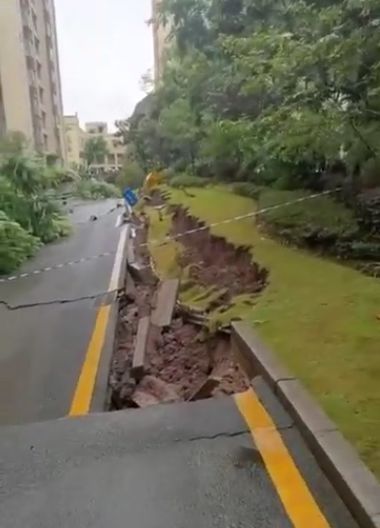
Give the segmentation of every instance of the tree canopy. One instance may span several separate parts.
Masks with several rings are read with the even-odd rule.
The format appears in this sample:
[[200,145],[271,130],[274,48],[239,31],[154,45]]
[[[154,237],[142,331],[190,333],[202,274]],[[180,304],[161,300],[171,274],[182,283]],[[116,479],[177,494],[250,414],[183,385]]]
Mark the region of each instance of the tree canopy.
[[94,164],[100,164],[104,163],[104,158],[108,153],[108,149],[107,144],[104,138],[100,136],[96,137],[90,138],[86,141],[83,155],[89,167]]
[[[355,181],[360,185],[380,184],[380,4],[377,0],[163,0],[160,14],[161,24],[170,23],[170,48],[164,73],[156,93],[149,96],[149,109],[136,114],[125,124],[124,137],[135,144],[136,158],[144,168],[157,165],[186,167],[190,171],[231,180],[244,179],[267,183],[279,180],[284,187],[313,187],[328,183],[331,173]],[[368,179],[368,166],[372,175]]]

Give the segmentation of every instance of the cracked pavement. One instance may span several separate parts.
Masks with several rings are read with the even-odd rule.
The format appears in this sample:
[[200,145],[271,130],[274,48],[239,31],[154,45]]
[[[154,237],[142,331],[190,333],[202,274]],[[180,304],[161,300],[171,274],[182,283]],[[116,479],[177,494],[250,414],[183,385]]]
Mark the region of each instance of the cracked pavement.
[[[67,415],[95,322],[97,298],[107,290],[114,261],[114,255],[106,258],[95,259],[82,263],[0,284],[0,336],[0,425],[15,424],[58,418]],[[117,247],[120,231],[114,227],[120,210],[115,208],[116,200],[106,200],[102,202],[67,204],[73,211],[70,217],[74,225],[74,232],[70,237],[45,247],[19,271],[24,273],[85,257],[107,252],[114,253]],[[88,220],[95,214],[99,219],[96,223]]]
[[[123,411],[74,419],[3,428],[0,438],[0,453],[4,462],[2,469],[3,485],[0,490],[1,528],[44,528],[74,526],[97,528],[130,526],[136,528],[191,528],[195,526],[222,528],[291,528],[291,523],[255,443],[231,396],[197,402],[154,406],[143,410]],[[356,528],[355,523],[316,463],[289,417],[262,381],[254,389],[271,414],[297,465],[332,528]]]

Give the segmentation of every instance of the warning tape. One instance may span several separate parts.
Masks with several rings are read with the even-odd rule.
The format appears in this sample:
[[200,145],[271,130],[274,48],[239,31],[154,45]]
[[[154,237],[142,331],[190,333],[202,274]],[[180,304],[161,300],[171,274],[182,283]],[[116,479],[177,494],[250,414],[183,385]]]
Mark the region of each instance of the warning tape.
[[55,270],[61,269],[65,267],[71,266],[99,259],[105,257],[111,256],[115,254],[115,252],[107,252],[96,255],[87,257],[83,257],[77,260],[67,261],[63,263],[53,265],[20,274],[7,277],[3,278],[0,278],[0,283],[11,282],[17,280],[26,278],[31,276],[35,276],[45,272],[49,272]]
[[[171,242],[192,234],[210,229],[211,228],[259,216],[261,214],[278,209],[327,195],[341,191],[341,186],[334,189],[317,193],[264,208],[242,215],[227,218],[223,220],[205,225],[170,236],[167,236],[162,239],[153,240],[139,244],[137,247],[147,247],[152,245],[159,246],[163,246]],[[0,283],[10,282],[47,272],[70,266],[81,264],[90,261],[114,255],[116,252],[106,252],[101,254],[70,261],[50,266],[24,273],[3,278],[0,278]],[[138,226],[135,226],[135,229],[142,229]],[[146,268],[151,266],[145,266]]]
[[264,213],[310,200],[323,196],[339,192],[342,188],[340,187],[334,189],[313,194],[284,202],[271,206],[250,212],[246,214],[227,218],[217,222],[203,225],[193,229],[182,232],[172,236],[168,236],[160,240],[154,240],[140,244],[140,246],[147,246],[154,245],[161,246],[183,237],[215,227],[259,216]]

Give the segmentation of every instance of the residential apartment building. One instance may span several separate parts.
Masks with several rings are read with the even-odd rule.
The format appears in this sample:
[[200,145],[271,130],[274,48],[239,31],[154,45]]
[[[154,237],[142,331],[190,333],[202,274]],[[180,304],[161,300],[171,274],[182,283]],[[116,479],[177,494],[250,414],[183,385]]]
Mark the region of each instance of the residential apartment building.
[[77,114],[71,115],[64,116],[64,126],[67,160],[68,165],[72,168],[76,169],[83,164],[83,152],[85,144],[85,132],[81,129],[79,119]]
[[85,145],[88,140],[99,136],[103,138],[107,146],[107,154],[101,162],[92,165],[93,170],[100,173],[108,173],[118,171],[122,168],[125,155],[125,147],[121,139],[116,137],[113,133],[109,133],[107,123],[103,122],[93,122],[85,124],[85,131],[81,128],[78,115],[64,117],[67,152],[67,158],[69,165],[73,168],[77,168],[84,163],[84,154]]
[[55,155],[64,161],[66,157],[65,141],[63,125],[63,110],[58,52],[54,0],[0,0],[0,134],[15,131],[22,132],[32,147],[44,154]]
[[91,122],[85,124],[85,136],[86,140],[93,137],[103,137],[107,146],[107,153],[104,159],[101,163],[93,164],[92,169],[98,172],[111,172],[118,171],[122,168],[125,156],[125,146],[122,140],[111,133],[109,133],[107,123],[103,122]]
[[165,52],[168,45],[168,41],[170,30],[169,26],[165,26],[159,23],[158,14],[160,4],[163,0],[152,0],[152,22],[153,32],[154,54],[155,65],[154,69],[155,73],[155,81],[156,86],[162,76],[165,62]]

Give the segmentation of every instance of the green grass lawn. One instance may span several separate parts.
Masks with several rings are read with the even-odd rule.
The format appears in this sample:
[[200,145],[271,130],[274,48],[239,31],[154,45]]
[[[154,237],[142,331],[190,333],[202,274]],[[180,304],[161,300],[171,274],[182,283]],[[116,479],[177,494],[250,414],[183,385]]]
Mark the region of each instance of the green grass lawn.
[[[338,425],[345,436],[355,445],[364,461],[380,478],[380,281],[363,275],[354,270],[296,249],[289,248],[260,233],[252,219],[213,227],[211,231],[238,245],[249,245],[252,249],[252,256],[256,261],[270,270],[269,284],[262,294],[248,303],[246,295],[236,298],[233,306],[223,314],[215,313],[213,317],[223,322],[233,317],[241,317],[252,323],[259,334],[294,374],[300,378],[319,401],[329,415]],[[222,186],[202,189],[190,189],[192,198],[180,190],[170,189],[170,202],[184,204],[193,215],[209,223],[253,211],[256,205],[252,199],[235,195]],[[177,243],[170,249],[157,248],[155,256],[158,264],[164,251],[162,274],[178,273],[178,268],[172,261],[179,247]],[[169,217],[153,229],[153,236],[165,235],[168,229]]]

